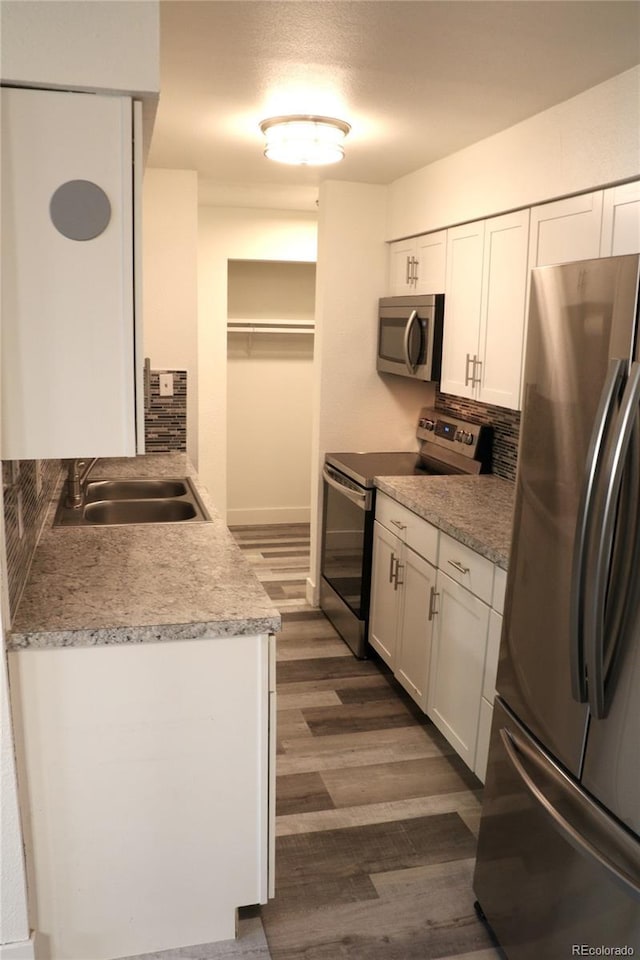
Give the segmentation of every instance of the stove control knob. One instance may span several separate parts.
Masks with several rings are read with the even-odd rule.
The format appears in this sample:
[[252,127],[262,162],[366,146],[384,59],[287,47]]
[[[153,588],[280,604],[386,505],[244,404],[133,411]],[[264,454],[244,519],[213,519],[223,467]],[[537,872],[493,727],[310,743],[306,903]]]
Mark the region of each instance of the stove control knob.
[[433,420],[425,418],[421,418],[419,421],[419,427],[428,431],[434,431],[435,424]]
[[468,432],[465,436],[464,442],[468,445],[469,445],[473,444],[475,438],[474,437],[473,433]]
[[465,437],[465,433],[461,430],[457,430],[455,434],[455,438],[454,439],[458,442],[464,442]]

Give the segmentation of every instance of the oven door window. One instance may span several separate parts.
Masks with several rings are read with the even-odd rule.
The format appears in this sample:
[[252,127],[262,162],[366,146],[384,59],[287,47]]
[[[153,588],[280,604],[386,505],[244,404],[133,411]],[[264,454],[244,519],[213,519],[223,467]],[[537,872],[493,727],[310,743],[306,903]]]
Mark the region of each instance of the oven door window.
[[328,582],[359,619],[365,619],[368,613],[369,595],[369,584],[368,571],[370,562],[373,516],[373,512],[353,502],[324,481],[324,509],[322,551],[322,574]]

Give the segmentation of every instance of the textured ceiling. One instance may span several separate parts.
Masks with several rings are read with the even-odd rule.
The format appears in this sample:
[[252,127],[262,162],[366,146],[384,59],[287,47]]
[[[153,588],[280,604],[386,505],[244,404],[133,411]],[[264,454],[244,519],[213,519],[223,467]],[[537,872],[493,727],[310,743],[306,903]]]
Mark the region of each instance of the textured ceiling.
[[[347,2],[291,0],[169,0],[161,3],[161,96],[149,161],[152,166],[195,169],[202,179],[202,193],[215,203],[243,196],[250,205],[259,205],[261,195],[281,198],[278,205],[304,205],[323,177],[384,184],[558,103],[627,69],[640,62],[640,4],[635,2],[564,0],[383,0]],[[270,115],[303,112],[337,116],[353,125],[346,143],[346,159],[337,167],[306,169],[279,165],[263,158],[259,122]]]

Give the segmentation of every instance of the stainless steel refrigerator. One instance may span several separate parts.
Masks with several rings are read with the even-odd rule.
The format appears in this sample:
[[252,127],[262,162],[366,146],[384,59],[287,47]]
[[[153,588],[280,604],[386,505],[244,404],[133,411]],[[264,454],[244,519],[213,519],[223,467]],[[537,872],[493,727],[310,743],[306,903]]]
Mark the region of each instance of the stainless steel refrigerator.
[[491,740],[474,881],[477,903],[509,960],[564,960],[573,956],[640,956],[640,348],[638,332],[639,255],[630,255],[534,269],[532,275],[514,525]]

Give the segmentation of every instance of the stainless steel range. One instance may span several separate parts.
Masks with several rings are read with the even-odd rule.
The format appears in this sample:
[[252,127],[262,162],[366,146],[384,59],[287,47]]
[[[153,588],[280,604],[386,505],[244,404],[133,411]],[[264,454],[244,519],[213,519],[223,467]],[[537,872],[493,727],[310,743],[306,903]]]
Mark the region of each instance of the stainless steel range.
[[323,473],[324,499],[320,594],[320,606],[357,657],[366,658],[368,627],[376,477],[421,475],[470,474],[490,472],[492,428],[444,415],[432,408],[421,408],[416,431],[419,447],[418,451],[330,453],[326,455]]

